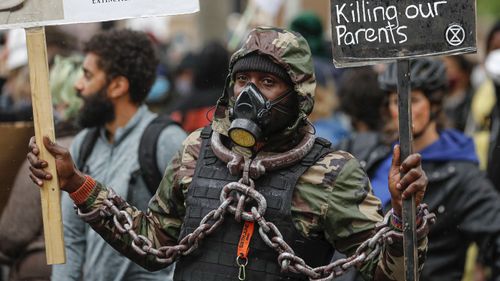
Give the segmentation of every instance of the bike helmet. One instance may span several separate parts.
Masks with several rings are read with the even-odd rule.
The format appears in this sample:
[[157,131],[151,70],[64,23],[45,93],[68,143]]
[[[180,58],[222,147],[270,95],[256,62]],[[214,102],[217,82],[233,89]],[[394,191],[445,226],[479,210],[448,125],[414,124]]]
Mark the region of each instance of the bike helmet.
[[[429,98],[429,95],[436,91],[445,90],[448,83],[447,81],[446,70],[444,63],[438,60],[426,58],[417,58],[419,59],[412,60],[410,64],[410,77],[411,81],[410,84],[412,90],[422,90]],[[379,75],[379,87],[385,91],[392,92],[397,91],[398,76],[396,63],[392,63],[387,68],[383,74]]]

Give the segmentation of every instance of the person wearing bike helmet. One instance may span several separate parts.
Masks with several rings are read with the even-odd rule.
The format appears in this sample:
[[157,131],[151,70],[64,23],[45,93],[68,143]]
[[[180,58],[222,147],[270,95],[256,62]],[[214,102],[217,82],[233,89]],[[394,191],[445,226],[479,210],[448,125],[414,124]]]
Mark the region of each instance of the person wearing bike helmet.
[[[423,168],[429,178],[428,188],[423,201],[429,205],[429,209],[437,215],[437,223],[430,228],[427,258],[420,279],[425,281],[442,280],[462,280],[467,250],[472,241],[480,244],[491,243],[487,248],[492,249],[497,257],[500,249],[500,214],[499,195],[494,189],[491,183],[478,169],[478,161],[472,139],[455,130],[446,129],[442,110],[443,98],[447,89],[446,72],[444,64],[439,60],[424,58],[411,61],[411,101],[413,136],[413,151],[422,154]],[[390,199],[384,190],[388,183],[387,172],[390,166],[391,146],[381,142],[370,148],[363,147],[364,151],[372,151],[369,155],[364,155],[358,151],[348,151],[358,158],[365,169],[372,183],[374,194],[380,198],[387,210]],[[396,64],[391,64],[379,77],[379,85],[387,94],[386,109],[388,121],[387,125],[397,134],[398,118],[397,71]],[[500,280],[497,274],[494,280]],[[394,144],[398,141],[395,137]]]

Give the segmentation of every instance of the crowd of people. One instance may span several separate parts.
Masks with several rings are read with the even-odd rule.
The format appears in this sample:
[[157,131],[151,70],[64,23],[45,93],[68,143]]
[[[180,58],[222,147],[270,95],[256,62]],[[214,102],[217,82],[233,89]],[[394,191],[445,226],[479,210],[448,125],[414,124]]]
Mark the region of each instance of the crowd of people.
[[[397,74],[395,64],[338,69],[331,62],[331,45],[326,41],[320,19],[309,11],[295,18],[287,28],[254,28],[233,54],[223,42],[210,41],[197,50],[187,50],[175,62],[160,54],[170,49],[150,33],[119,28],[100,30],[80,46],[70,33],[56,27],[47,28],[47,43],[57,144],[46,139],[43,144],[30,140],[28,158],[14,175],[9,199],[0,216],[0,256],[5,280],[118,280],[283,280],[303,280],[335,276],[335,268],[319,267],[358,254],[358,247],[377,232],[382,221],[389,231],[378,252],[349,267],[345,274],[334,280],[404,280],[401,229],[401,201],[413,194],[417,197],[417,243],[420,280],[500,281],[500,204],[500,21],[493,25],[486,37],[483,61],[462,55],[413,59],[410,63],[413,152],[406,160],[399,158]],[[32,121],[28,64],[22,30],[2,33],[4,46],[0,58],[0,122]],[[38,185],[55,176],[45,171],[48,163],[38,157],[41,145],[56,157],[57,174],[63,194],[62,207],[67,264],[46,266]],[[250,227],[255,229],[246,250],[240,250],[240,235]]]

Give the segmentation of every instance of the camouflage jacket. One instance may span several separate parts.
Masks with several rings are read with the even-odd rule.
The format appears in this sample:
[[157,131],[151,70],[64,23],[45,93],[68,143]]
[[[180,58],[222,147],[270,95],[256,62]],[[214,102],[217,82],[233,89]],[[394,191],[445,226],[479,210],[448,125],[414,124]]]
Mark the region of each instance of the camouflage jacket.
[[[348,255],[352,255],[358,246],[372,234],[376,223],[382,220],[379,211],[380,201],[372,195],[370,182],[356,159],[346,152],[338,151],[329,154],[307,170],[299,179],[294,191],[291,209],[294,224],[299,232],[306,237],[321,234],[338,250]],[[176,244],[186,209],[185,198],[194,173],[201,144],[200,131],[195,131],[184,141],[182,149],[174,158],[168,167],[158,190],[150,202],[148,211],[146,213],[127,205],[124,210],[133,217],[133,227],[137,234],[143,235],[151,240],[155,248]],[[381,254],[363,265],[360,269],[367,280],[404,280],[404,272],[402,250],[400,242],[385,246]],[[167,266],[157,263],[152,256],[140,256],[131,248],[131,240],[129,236],[119,234],[110,218],[103,218],[92,222],[91,226],[119,251],[144,267],[153,270]],[[78,206],[82,211],[87,212],[102,207],[103,200],[108,196],[109,190],[98,182],[85,203]],[[420,239],[418,247],[420,257],[426,252],[427,239]]]

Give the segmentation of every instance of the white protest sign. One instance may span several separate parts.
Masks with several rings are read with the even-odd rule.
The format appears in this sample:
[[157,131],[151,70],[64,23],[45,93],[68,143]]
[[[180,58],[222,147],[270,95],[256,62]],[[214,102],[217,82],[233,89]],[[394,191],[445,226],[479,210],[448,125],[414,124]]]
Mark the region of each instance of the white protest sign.
[[105,21],[130,18],[184,14],[196,12],[199,10],[199,5],[198,0],[0,0],[0,29],[15,28],[24,28],[42,26]]

